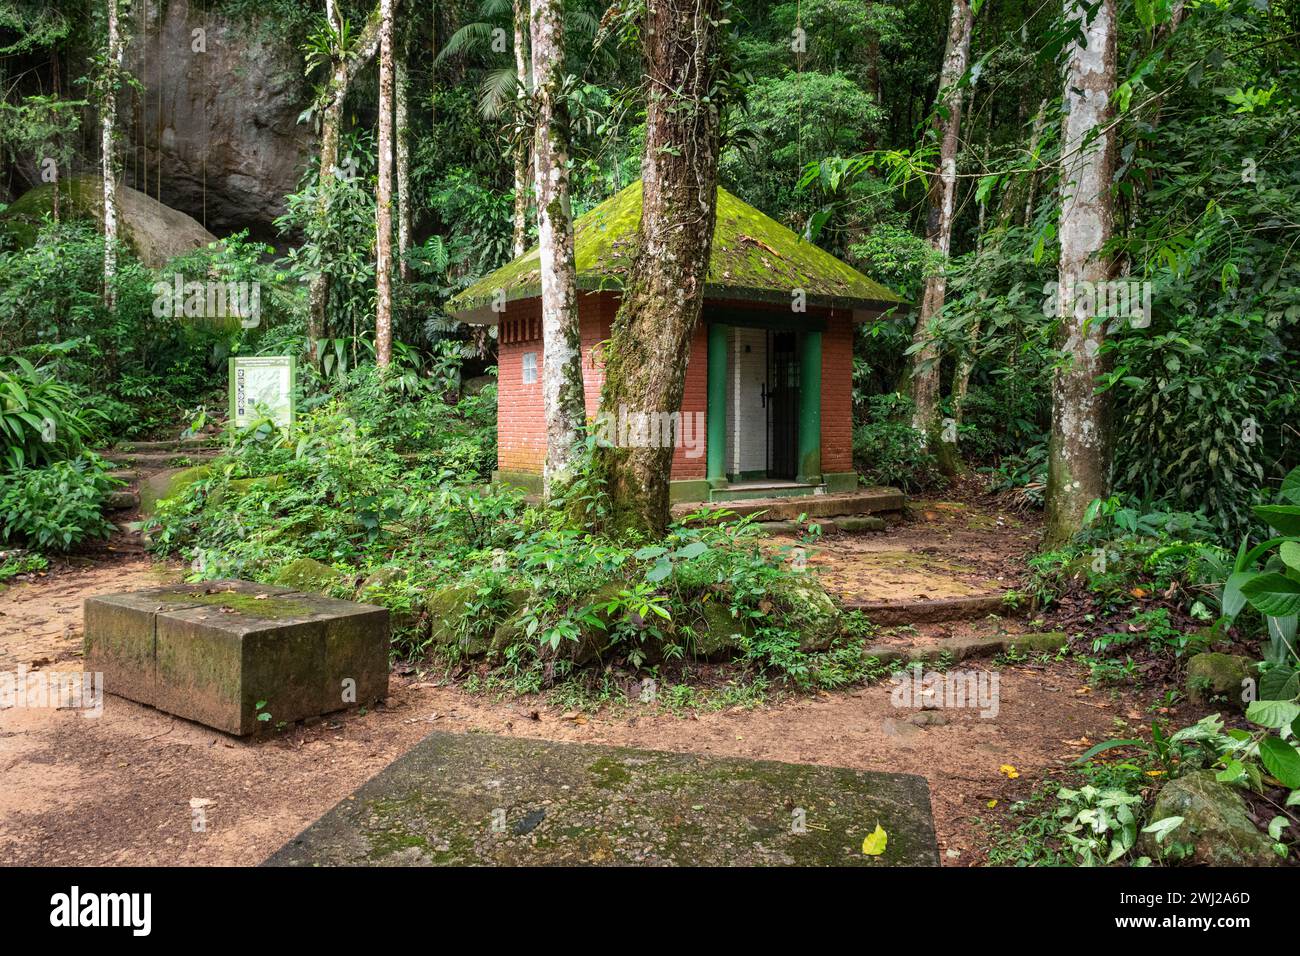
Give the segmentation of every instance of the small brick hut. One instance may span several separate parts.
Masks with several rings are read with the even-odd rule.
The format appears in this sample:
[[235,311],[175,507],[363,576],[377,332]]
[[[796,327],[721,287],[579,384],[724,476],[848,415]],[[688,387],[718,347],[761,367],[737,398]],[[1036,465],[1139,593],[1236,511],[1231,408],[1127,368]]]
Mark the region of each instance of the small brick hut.
[[[846,491],[858,486],[852,463],[852,381],[854,329],[902,303],[892,292],[719,187],[716,222],[702,316],[692,343],[671,476],[673,501],[701,501]],[[468,287],[448,304],[452,314],[463,321],[498,327],[498,481],[539,491],[546,444],[541,378],[542,358],[539,252],[535,249]],[[641,185],[638,181],[574,221],[585,400],[589,417],[596,417],[605,374],[601,351],[619,306],[622,277],[629,267],[641,213]]]

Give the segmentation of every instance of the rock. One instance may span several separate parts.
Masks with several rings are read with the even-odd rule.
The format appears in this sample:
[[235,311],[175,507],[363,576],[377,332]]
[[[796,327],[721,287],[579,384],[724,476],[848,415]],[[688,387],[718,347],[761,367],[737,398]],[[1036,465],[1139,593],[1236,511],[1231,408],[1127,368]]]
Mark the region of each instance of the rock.
[[497,377],[493,375],[482,375],[480,376],[474,376],[463,380],[461,384],[461,396],[465,397],[479,394],[486,387],[497,384]]
[[833,519],[834,526],[844,532],[873,532],[884,531],[886,527],[884,519],[874,516],[840,516]]
[[1189,698],[1193,703],[1203,706],[1209,705],[1213,697],[1222,696],[1239,708],[1244,707],[1242,696],[1245,682],[1254,678],[1256,674],[1256,662],[1245,656],[1213,652],[1195,654],[1188,661],[1186,672],[1185,685]]
[[[122,238],[146,267],[157,269],[174,257],[186,254],[217,241],[217,237],[188,215],[129,187],[119,185],[117,194]],[[30,245],[35,239],[41,219],[51,211],[54,184],[45,184],[31,189],[0,214],[0,232],[7,233],[19,247]],[[74,177],[60,184],[60,213],[65,220],[88,219],[102,224],[102,179],[87,175]]]
[[693,651],[699,659],[714,661],[728,659],[742,648],[743,622],[733,617],[727,602],[718,600],[707,600],[699,603],[698,608],[700,620],[689,622],[695,634]]
[[291,562],[280,569],[274,579],[275,584],[299,590],[323,594],[327,594],[345,577],[342,573],[328,565],[307,556]]
[[792,584],[781,596],[782,601],[790,610],[801,633],[800,649],[806,653],[827,650],[840,631],[840,612],[835,600],[811,577],[806,583]]
[[466,605],[477,599],[477,590],[468,587],[456,586],[437,591],[426,599],[425,608],[430,620],[430,636],[433,643],[449,649],[455,647],[465,656],[473,657],[485,654],[489,649],[493,633],[478,627],[471,632],[463,626],[467,612]]
[[[223,234],[250,227],[255,236],[275,237],[274,219],[285,211],[284,197],[293,191],[316,142],[311,125],[297,120],[312,100],[312,89],[303,72],[299,50],[286,38],[281,20],[244,13],[224,14],[218,6],[185,0],[156,0],[144,4],[138,21],[133,11],[132,41],[126,45],[124,68],[144,85],[139,98],[138,128],[133,128],[129,109],[124,114],[123,142],[139,144],[142,171],[148,174],[148,186],[132,181],[133,163],[125,162],[124,174],[132,185],[154,193],[161,178],[161,200],[204,221],[207,227]],[[203,28],[207,52],[191,55],[192,30]]]
[[948,723],[947,717],[933,710],[927,710],[912,715],[906,719],[911,724],[917,726],[942,726]]
[[175,497],[191,485],[199,481],[207,479],[211,474],[210,465],[198,465],[184,468],[168,469],[155,473],[140,483],[139,498],[141,514],[152,515],[161,501]]
[[1280,858],[1272,851],[1270,838],[1257,829],[1248,815],[1245,801],[1234,788],[1216,781],[1214,770],[1199,770],[1168,782],[1160,789],[1148,823],[1154,823],[1172,816],[1182,816],[1184,821],[1157,845],[1153,834],[1141,833],[1139,843],[1140,852],[1158,860],[1174,842],[1191,843],[1194,849],[1186,862],[1203,865],[1226,866],[1277,866]]

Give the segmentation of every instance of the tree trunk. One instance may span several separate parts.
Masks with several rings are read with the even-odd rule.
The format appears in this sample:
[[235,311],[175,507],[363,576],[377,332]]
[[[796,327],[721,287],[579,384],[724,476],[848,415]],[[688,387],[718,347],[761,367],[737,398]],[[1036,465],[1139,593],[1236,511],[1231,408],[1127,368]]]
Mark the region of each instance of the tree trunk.
[[410,155],[408,131],[408,107],[409,79],[404,49],[399,46],[397,50],[396,75],[395,127],[396,175],[398,202],[397,229],[397,250],[399,274],[403,280],[409,279],[409,266],[407,258],[411,240],[411,204]]
[[569,129],[567,111],[561,96],[564,64],[563,0],[533,0],[531,10],[531,36],[535,76],[536,132],[535,155],[542,310],[543,363],[542,380],[548,451],[544,471],[544,491],[548,495],[571,474],[581,451],[585,409],[581,362],[581,341],[576,295],[576,275],[568,174]]
[[[103,279],[103,300],[108,309],[115,306],[114,282],[117,269],[118,214],[116,194],[117,165],[115,151],[117,98],[116,89],[123,60],[123,46],[120,35],[117,0],[107,0],[107,73],[102,104],[101,124],[103,224],[104,244]],[[58,184],[56,180],[55,189],[57,194]]]
[[[353,56],[347,56],[348,51],[335,49],[322,112],[316,216],[319,228],[325,229],[330,221],[332,193],[341,173],[337,167],[345,100],[352,81],[360,70],[375,54],[379,39],[380,18],[377,9],[368,19],[355,45]],[[330,276],[323,270],[313,275],[309,284],[308,353],[313,363],[317,358],[318,341],[324,335]],[[327,0],[327,16],[332,27],[337,31],[340,27],[334,5]]]
[[[1079,282],[1103,283],[1111,278],[1111,264],[1101,253],[1113,230],[1112,182],[1114,163],[1111,98],[1116,86],[1116,0],[1102,0],[1085,32],[1086,46],[1070,45],[1064,87],[1066,113],[1062,138],[1062,158],[1057,342],[1063,357],[1053,377],[1053,427],[1049,445],[1046,543],[1059,546],[1080,529],[1087,504],[1108,494],[1109,441],[1106,397],[1095,392],[1098,377],[1103,371],[1104,323],[1096,321],[1095,296],[1077,295]],[[1066,8],[1072,19],[1087,18],[1086,8],[1081,1]]]
[[[965,402],[968,392],[970,375],[973,369],[982,323],[982,311],[978,311],[968,333],[967,347],[958,355],[955,369],[952,390],[952,416],[955,426],[961,426],[963,419]],[[987,202],[978,202],[977,240],[976,257],[983,253]],[[987,291],[982,289],[979,300],[981,308],[987,296]],[[987,145],[984,158],[987,167]]]
[[[642,165],[643,195],[638,248],[612,329],[602,401],[603,414],[619,420],[624,415],[659,414],[660,419],[680,411],[691,344],[701,313],[715,221],[719,140],[719,107],[715,85],[719,56],[717,45],[718,0],[647,0],[643,31],[644,67],[648,86],[645,141]],[[669,490],[673,445],[672,441],[627,441],[635,447],[598,447],[596,474],[605,480],[613,529],[662,536],[669,521]]]
[[[512,246],[514,257],[522,256],[527,250],[527,227],[531,165],[529,136],[520,135],[515,148],[514,169],[513,239]],[[514,0],[513,9],[514,51],[516,67],[516,96],[523,97],[529,95],[532,84],[530,73],[527,36],[528,26],[528,10],[523,0]],[[516,114],[520,116],[524,110],[518,109]]]
[[973,15],[968,0],[954,0],[940,82],[941,108],[936,109],[935,127],[940,140],[939,162],[931,184],[927,239],[940,258],[939,271],[927,279],[912,342],[922,347],[913,354],[911,384],[914,406],[913,427],[921,433],[923,445],[933,448],[946,472],[955,471],[955,454],[950,442],[935,441],[940,437],[940,356],[928,326],[943,308],[946,288],[945,269],[950,247],[956,188],[956,166],[962,110],[962,91],[957,85],[967,68]]
[[393,132],[394,67],[393,56],[393,0],[380,0],[380,19],[379,88],[377,153],[378,169],[376,199],[376,311],[375,348],[376,364],[383,371],[390,365],[392,348],[392,264]]

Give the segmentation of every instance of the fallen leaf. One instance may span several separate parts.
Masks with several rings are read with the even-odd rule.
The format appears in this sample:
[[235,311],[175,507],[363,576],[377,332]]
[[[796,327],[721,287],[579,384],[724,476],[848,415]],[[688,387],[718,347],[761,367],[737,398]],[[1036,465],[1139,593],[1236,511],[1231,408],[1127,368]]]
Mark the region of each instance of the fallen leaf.
[[864,855],[879,856],[883,854],[886,848],[888,836],[886,832],[878,823],[875,830],[864,839],[862,846],[862,851]]

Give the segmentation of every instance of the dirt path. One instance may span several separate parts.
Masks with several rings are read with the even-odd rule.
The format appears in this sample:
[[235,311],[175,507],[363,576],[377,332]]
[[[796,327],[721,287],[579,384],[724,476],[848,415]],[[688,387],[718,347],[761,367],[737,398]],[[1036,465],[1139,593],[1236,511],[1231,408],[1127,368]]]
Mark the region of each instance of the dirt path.
[[[678,716],[643,704],[571,720],[543,702],[469,694],[458,686],[394,675],[387,705],[298,727],[254,741],[241,741],[119,698],[106,696],[102,715],[91,718],[73,710],[10,708],[0,712],[0,855],[13,864],[255,864],[431,730],[507,734],[923,774],[929,780],[942,860],[963,866],[983,861],[985,837],[973,818],[990,815],[990,801],[1003,804],[1026,795],[1045,775],[1059,770],[1093,742],[1125,734],[1125,721],[1140,722],[1145,716],[1130,698],[1085,687],[1082,670],[1069,662],[1001,667],[998,715],[986,718],[973,709],[948,709],[919,716],[918,707],[893,707],[889,683],[821,696],[791,698],[755,708]],[[80,670],[81,599],[90,594],[148,587],[180,572],[176,567],[155,566],[136,551],[117,556],[105,554],[85,568],[65,567],[0,594],[0,668]],[[206,829],[194,831],[196,803],[206,819]],[[1015,780],[1000,768],[1014,766]]]

